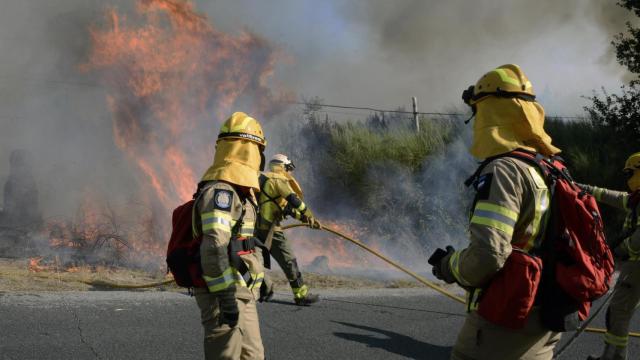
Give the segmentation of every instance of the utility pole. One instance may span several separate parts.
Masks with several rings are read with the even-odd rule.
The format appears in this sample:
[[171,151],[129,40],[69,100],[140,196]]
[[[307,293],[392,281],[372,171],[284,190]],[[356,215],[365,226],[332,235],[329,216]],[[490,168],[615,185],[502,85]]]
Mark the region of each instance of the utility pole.
[[420,130],[419,125],[418,114],[417,99],[416,97],[412,97],[413,111],[413,115],[416,131],[417,132],[421,131]]

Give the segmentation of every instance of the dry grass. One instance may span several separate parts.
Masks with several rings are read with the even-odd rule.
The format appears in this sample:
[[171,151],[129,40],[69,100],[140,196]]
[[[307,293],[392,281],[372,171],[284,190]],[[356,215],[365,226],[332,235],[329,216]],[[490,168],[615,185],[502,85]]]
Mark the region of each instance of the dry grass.
[[[312,288],[329,289],[359,289],[366,288],[370,289],[375,288],[410,288],[421,287],[424,286],[412,280],[400,280],[378,281],[360,277],[355,277],[336,275],[324,275],[309,273],[304,273],[303,275],[306,283]],[[268,272],[278,290],[284,290],[289,288],[288,282],[282,271],[277,270]]]
[[[29,260],[0,259],[0,292],[12,292],[65,291],[81,291],[103,289],[103,287],[93,286],[83,282],[104,281],[113,283],[132,284],[140,284],[156,282],[164,279],[160,276],[155,276],[138,270],[122,269],[79,267],[75,272],[58,271],[51,269],[39,272],[29,271]],[[164,286],[160,289],[179,289],[175,286]],[[148,290],[158,290],[158,288],[152,288]]]
[[[151,274],[143,271],[120,268],[116,269],[100,267],[95,268],[81,267],[74,272],[60,271],[53,269],[35,272],[29,270],[29,259],[14,260],[0,258],[0,292],[29,292],[52,291],[71,291],[114,290],[106,286],[99,286],[100,283],[113,283],[129,285],[134,285],[160,282],[167,279],[161,274]],[[408,288],[422,287],[415,281],[405,280],[376,281],[360,277],[353,277],[334,275],[324,275],[305,273],[304,276],[307,283],[312,287],[318,289]],[[289,286],[284,274],[278,270],[268,272],[279,291],[288,290]],[[180,291],[185,290],[173,285],[165,285],[136,291]],[[94,281],[94,285],[85,283]]]

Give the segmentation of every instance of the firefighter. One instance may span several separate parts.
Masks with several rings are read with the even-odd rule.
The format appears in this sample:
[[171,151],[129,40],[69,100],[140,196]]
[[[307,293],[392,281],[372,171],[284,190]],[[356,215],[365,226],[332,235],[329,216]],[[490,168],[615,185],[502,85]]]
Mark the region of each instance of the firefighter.
[[243,360],[264,359],[264,350],[260,332],[256,302],[264,275],[262,257],[253,239],[254,226],[257,215],[257,203],[254,193],[259,190],[259,175],[264,166],[264,150],[266,143],[260,123],[243,112],[235,112],[222,126],[218,135],[213,163],[205,173],[200,183],[195,205],[194,232],[201,231],[203,238],[200,250],[203,276],[208,288],[194,288],[196,301],[201,313],[201,318],[204,329],[204,350],[206,359]]
[[[318,229],[322,226],[307,206],[302,200],[303,196],[301,188],[291,173],[295,167],[293,163],[285,154],[275,154],[269,163],[269,171],[260,176],[259,217],[256,236],[266,243],[271,243],[270,252],[285,274],[290,284],[294,297],[295,304],[301,306],[307,306],[320,300],[318,296],[309,292],[309,287],[305,284],[290,243],[285,236],[280,226],[280,222],[288,215],[307,223],[313,228]],[[273,293],[271,282],[266,279],[264,292],[263,296],[264,300],[269,300]]]
[[[446,255],[434,262],[433,275],[449,283],[457,283],[468,291],[467,316],[452,351],[451,359],[470,360],[552,359],[554,347],[560,338],[560,334],[547,330],[541,323],[538,306],[533,308],[521,329],[513,329],[490,322],[478,314],[480,289],[487,286],[501,269],[512,252],[528,252],[539,244],[543,218],[549,208],[550,194],[543,177],[538,168],[518,159],[498,156],[519,149],[538,153],[548,157],[561,151],[551,144],[551,139],[544,130],[544,110],[536,100],[531,83],[517,65],[507,64],[490,71],[480,78],[478,82],[463,93],[463,100],[472,107],[475,118],[473,126],[473,139],[470,151],[475,158],[489,160],[475,178],[474,186],[477,192],[469,224],[470,241],[468,247],[457,251],[449,245]],[[491,309],[491,303],[482,305]],[[495,307],[494,312],[505,311]]]
[[614,255],[619,262],[619,279],[615,286],[613,296],[606,313],[606,323],[607,331],[604,336],[604,350],[600,357],[588,357],[593,360],[622,360],[627,359],[627,350],[629,326],[631,318],[640,302],[640,236],[638,211],[640,211],[640,151],[628,157],[623,170],[630,192],[622,192],[600,188],[593,186],[579,184],[582,188],[591,193],[600,202],[626,211],[627,215],[623,227],[622,234],[612,246]]

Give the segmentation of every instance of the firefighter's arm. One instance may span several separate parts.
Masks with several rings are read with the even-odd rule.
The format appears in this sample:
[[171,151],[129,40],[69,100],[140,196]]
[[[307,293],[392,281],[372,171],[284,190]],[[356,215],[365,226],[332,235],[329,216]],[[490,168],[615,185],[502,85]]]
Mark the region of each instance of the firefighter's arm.
[[611,190],[590,185],[582,184],[578,184],[580,188],[581,188],[594,196],[597,201],[619,209],[627,209],[628,203],[630,197],[628,193],[619,191]]
[[202,196],[198,207],[200,214],[203,238],[200,249],[203,277],[210,293],[218,297],[223,320],[233,327],[237,323],[238,311],[235,295],[235,285],[234,272],[229,261],[228,250],[227,250],[231,236],[231,229],[235,220],[240,217],[241,207],[240,201],[236,193],[229,189],[209,188]]
[[478,192],[477,199],[470,221],[470,243],[467,248],[453,253],[447,258],[450,274],[462,287],[481,287],[487,284],[490,280],[504,265],[512,250],[511,244],[515,226],[518,220],[523,194],[523,183],[524,179],[515,165],[510,160],[502,159],[489,164],[479,179],[477,187]]
[[276,189],[281,197],[282,197],[287,201],[287,205],[291,210],[291,215],[300,221],[309,223],[313,228],[320,228],[320,223],[315,218],[312,212],[308,207],[297,195],[286,180],[278,180],[277,182]]

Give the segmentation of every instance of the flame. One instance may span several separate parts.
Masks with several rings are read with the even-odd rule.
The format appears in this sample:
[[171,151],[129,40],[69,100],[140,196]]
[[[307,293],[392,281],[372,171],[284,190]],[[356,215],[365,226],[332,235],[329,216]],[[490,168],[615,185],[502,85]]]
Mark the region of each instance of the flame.
[[29,259],[29,264],[28,268],[30,272],[41,272],[47,270],[41,266],[40,265],[40,261],[42,261],[44,257],[35,257]]
[[[328,257],[329,267],[334,269],[343,268],[365,268],[388,269],[386,263],[342,238],[322,232],[309,233],[307,229],[300,231],[295,231],[289,237],[293,239],[302,237],[301,241],[294,241],[294,245],[296,249],[296,254],[299,258],[302,264],[306,264],[311,263],[319,254]],[[376,250],[380,251],[380,246],[372,241],[368,239],[366,227],[361,227],[352,222],[323,221],[323,225],[336,230],[354,239],[362,242],[368,246]]]
[[[221,120],[227,116],[240,95],[249,94],[257,105],[252,109],[260,115],[269,114],[278,102],[272,95],[268,86],[279,52],[265,40],[251,33],[244,32],[234,37],[217,30],[204,15],[197,13],[190,2],[163,0],[139,0],[137,6],[137,13],[142,25],[129,25],[126,17],[113,10],[108,11],[108,19],[111,25],[108,29],[91,28],[92,47],[88,62],[80,66],[83,71],[97,70],[104,75],[102,79],[109,89],[108,103],[113,115],[114,143],[132,158],[146,176],[145,183],[151,185],[163,205],[171,207],[190,198],[197,181],[194,168],[202,168],[210,161],[211,154],[206,151],[212,142],[196,130],[207,124],[210,135],[217,129],[209,119]],[[199,144],[199,149],[190,149],[182,143]]]
[[[211,149],[220,123],[242,102],[243,110],[259,118],[281,112],[284,101],[292,98],[287,91],[274,96],[269,84],[275,65],[284,55],[266,40],[252,33],[244,31],[235,36],[219,31],[204,14],[197,12],[190,1],[170,0],[138,0],[135,13],[128,16],[113,9],[108,10],[105,17],[106,26],[94,26],[89,30],[92,44],[87,61],[80,66],[81,71],[95,73],[107,89],[107,104],[113,115],[113,142],[139,169],[140,188],[137,195],[151,210],[152,221],[145,217],[141,228],[149,227],[149,220],[156,227],[132,245],[162,254],[169,230],[170,209],[191,198],[198,181],[197,173],[209,165],[212,158]],[[136,244],[141,241],[159,242],[164,245]]]

